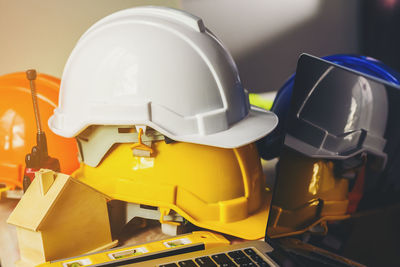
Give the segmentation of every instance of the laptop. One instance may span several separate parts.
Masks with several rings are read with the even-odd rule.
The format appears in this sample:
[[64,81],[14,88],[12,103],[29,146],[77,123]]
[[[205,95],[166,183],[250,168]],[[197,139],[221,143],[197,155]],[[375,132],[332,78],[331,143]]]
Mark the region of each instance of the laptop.
[[[132,258],[128,258],[107,263],[94,265],[90,266],[124,266],[128,267],[143,266],[176,267],[213,267],[222,266],[226,267],[235,266],[328,266],[364,266],[322,249],[311,246],[307,244],[300,246],[309,252],[304,253],[296,253],[295,249],[285,249],[279,240],[270,238],[271,231],[268,231],[268,226],[272,224],[269,216],[267,223],[266,233],[264,241],[250,241],[232,245],[216,247],[207,249],[188,250],[179,252],[175,255],[172,253],[163,254],[157,253],[150,253]],[[389,96],[395,96],[399,104],[400,100],[399,88],[397,86],[375,78],[306,54],[303,54],[299,59],[296,72],[302,76],[295,79],[307,79],[320,73],[321,68],[336,68],[340,71],[343,71],[343,75],[349,75],[355,78],[362,76],[366,79],[383,84],[382,90],[386,90]],[[303,87],[296,85],[296,80],[292,94],[297,97],[292,98],[290,110],[288,115],[296,109],[294,106],[299,104],[303,99],[294,99],[307,96],[310,92],[311,88]],[[277,197],[273,195],[270,210],[274,204]],[[284,125],[286,129],[293,129],[293,125]],[[286,120],[286,124],[290,124],[290,120]],[[298,240],[294,243],[302,242]],[[286,238],[285,243],[288,243]]]

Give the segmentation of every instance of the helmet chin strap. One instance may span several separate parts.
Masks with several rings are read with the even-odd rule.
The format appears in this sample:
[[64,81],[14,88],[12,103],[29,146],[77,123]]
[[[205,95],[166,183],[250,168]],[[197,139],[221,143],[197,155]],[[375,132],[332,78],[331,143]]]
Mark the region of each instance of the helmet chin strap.
[[143,126],[135,126],[138,131],[138,142],[134,144],[131,146],[132,150],[134,156],[143,157],[150,157],[153,152],[153,149],[151,148],[151,141],[147,142],[150,143],[150,144],[144,144],[142,141],[142,136],[145,131],[143,128],[146,129],[146,126],[142,127]]
[[367,158],[367,154],[364,152],[350,158],[342,160],[334,160],[334,173],[335,177],[345,178],[350,179],[355,179],[360,168],[364,166],[366,162]]
[[[134,156],[145,157],[150,157],[152,151],[151,147],[153,141],[160,141],[165,140],[165,136],[160,133],[147,126],[141,125],[137,127],[133,125],[92,125],[79,134],[76,138],[79,145],[80,157],[80,161],[93,167],[96,167],[114,144],[128,143],[133,144],[132,151]],[[139,141],[139,133],[141,130],[140,139]]]

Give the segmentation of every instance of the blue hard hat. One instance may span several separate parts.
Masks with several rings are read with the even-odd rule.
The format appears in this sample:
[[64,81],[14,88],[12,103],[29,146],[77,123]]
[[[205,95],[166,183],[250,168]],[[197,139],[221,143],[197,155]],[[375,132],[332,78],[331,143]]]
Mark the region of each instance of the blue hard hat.
[[[284,84],[278,92],[276,96],[271,110],[279,117],[279,124],[272,133],[257,142],[258,149],[261,157],[265,159],[271,159],[279,156],[280,149],[283,142],[284,134],[284,129],[285,119],[290,105],[290,101],[294,84],[295,74],[293,74]],[[331,62],[378,78],[397,85],[400,85],[400,74],[395,71],[374,58],[363,56],[338,54],[324,57],[322,58]]]

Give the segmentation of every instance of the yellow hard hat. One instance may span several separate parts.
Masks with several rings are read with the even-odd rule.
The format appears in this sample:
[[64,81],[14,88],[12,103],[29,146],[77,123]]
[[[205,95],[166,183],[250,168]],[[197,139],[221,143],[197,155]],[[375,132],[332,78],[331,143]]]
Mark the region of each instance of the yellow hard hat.
[[[270,197],[265,186],[265,179],[255,144],[251,144],[236,148],[230,149],[180,142],[167,143],[163,136],[151,129],[147,129],[146,134],[140,135],[133,127],[101,126],[91,126],[77,137],[80,148],[82,162],[81,166],[72,176],[76,178],[114,199],[120,200],[125,202],[158,207],[161,215],[160,222],[165,223],[173,223],[165,220],[164,216],[168,214],[171,209],[195,225],[242,238],[253,240],[264,237],[265,233]],[[153,140],[150,157],[135,156],[131,145],[142,138],[144,143]]]
[[313,228],[314,232],[318,229],[321,233],[327,232],[326,222],[332,220],[339,220],[349,218],[347,213],[349,201],[348,197],[349,187],[349,179],[335,176],[334,169],[334,162],[331,160],[311,158],[297,152],[286,147],[282,152],[278,166],[276,184],[274,190],[274,199],[270,214],[270,219],[268,227],[268,236],[273,238],[293,235],[302,233]]

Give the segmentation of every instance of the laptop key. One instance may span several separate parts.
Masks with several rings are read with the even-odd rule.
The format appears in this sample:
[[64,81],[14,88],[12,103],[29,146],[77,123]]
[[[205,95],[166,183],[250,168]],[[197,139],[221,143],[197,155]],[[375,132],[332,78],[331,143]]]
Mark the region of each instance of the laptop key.
[[232,261],[226,256],[228,255],[222,254],[216,254],[211,256],[214,261],[218,264],[227,263]]
[[244,248],[244,252],[248,255],[251,256],[252,255],[256,255],[256,253],[253,249],[249,248],[245,249]]
[[241,265],[239,264],[248,264],[253,262],[247,257],[237,257],[239,258],[235,258],[234,260],[237,264]]
[[257,262],[257,264],[261,267],[268,267],[271,265],[266,262],[262,260],[262,261]]
[[232,262],[230,263],[223,263],[218,266],[222,267],[237,267],[237,265]]
[[227,255],[223,254],[216,254],[211,256],[214,261],[219,265],[222,267],[236,267],[236,265],[229,259]]
[[231,258],[235,259],[236,258],[246,257],[245,254],[241,251],[239,250],[234,251],[228,252],[228,254]]
[[217,265],[213,262],[211,258],[207,256],[203,256],[205,257],[196,258],[195,260],[197,264],[201,267],[217,267]]
[[175,263],[171,263],[169,264],[159,265],[159,267],[180,267]]
[[251,259],[255,261],[255,262],[262,261],[263,261],[261,257],[258,255],[251,255],[251,257],[250,255]]
[[256,255],[251,255],[253,256],[250,256],[252,260],[256,262],[259,266],[263,267],[270,266],[270,265],[263,260],[260,256]]
[[181,261],[178,263],[180,267],[197,267],[197,265],[191,260],[187,260],[185,261]]

